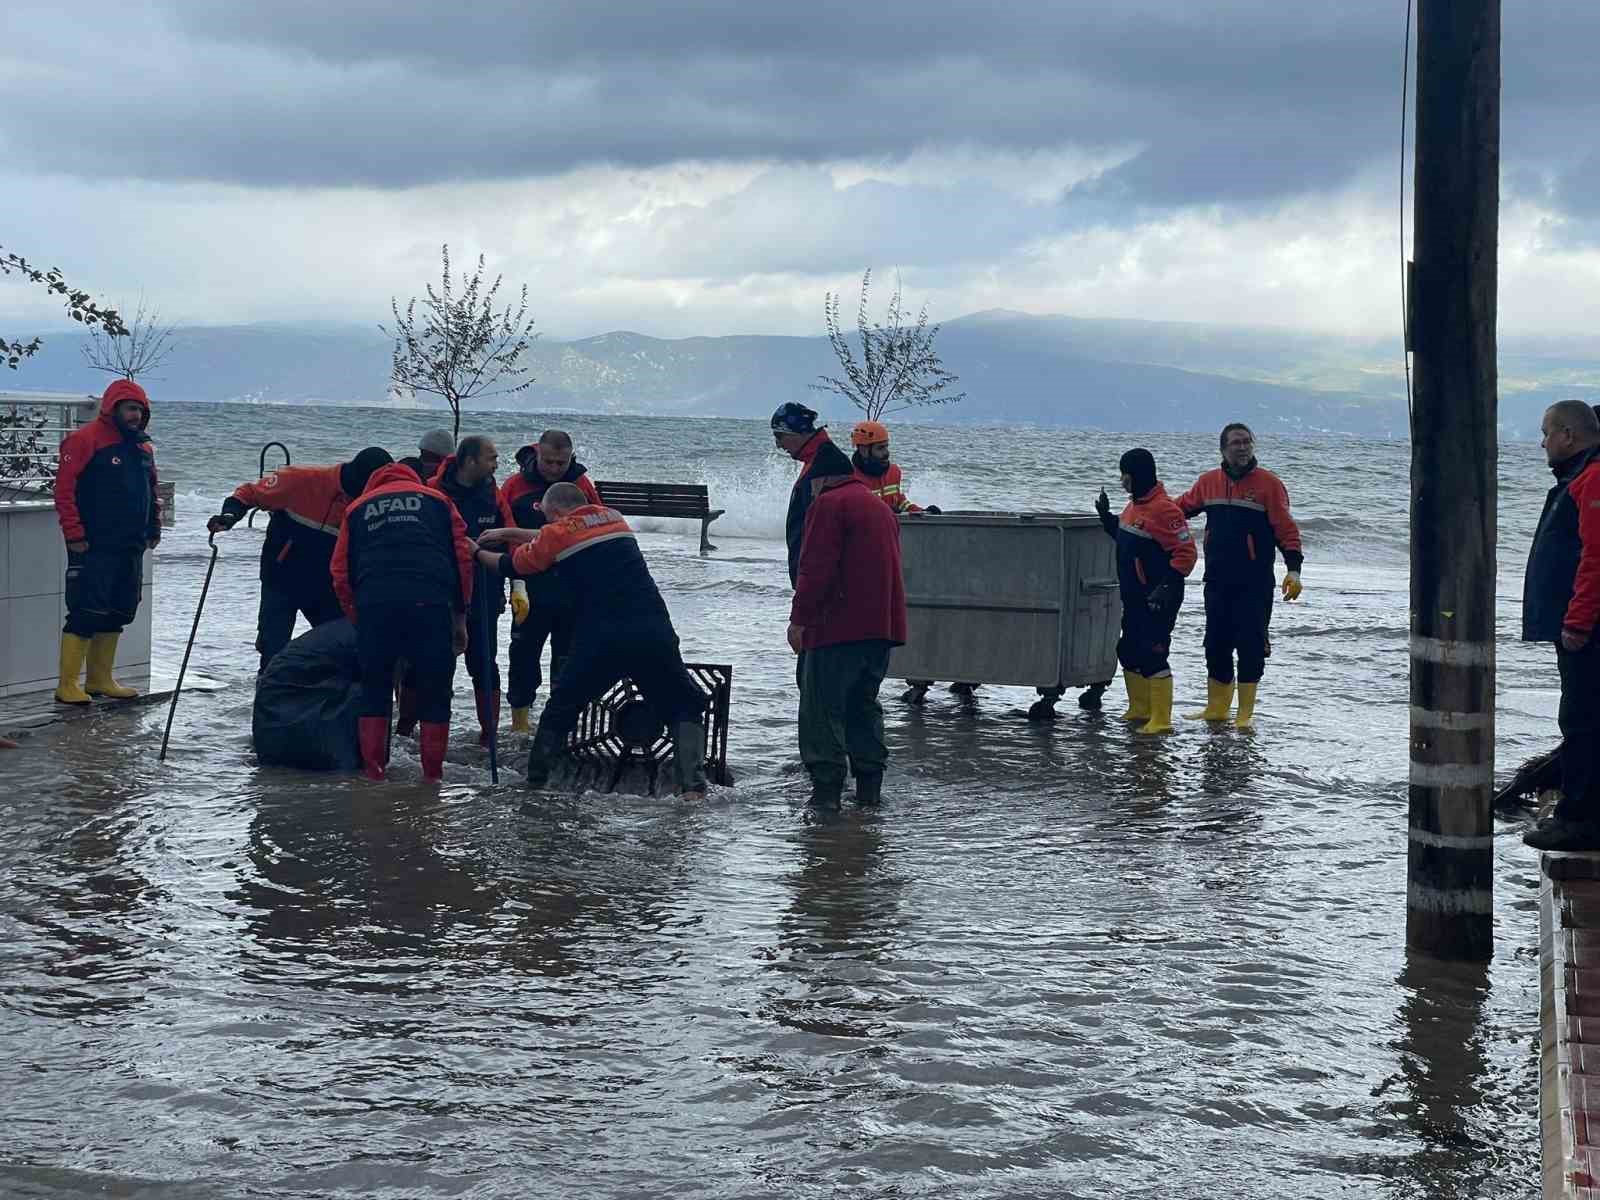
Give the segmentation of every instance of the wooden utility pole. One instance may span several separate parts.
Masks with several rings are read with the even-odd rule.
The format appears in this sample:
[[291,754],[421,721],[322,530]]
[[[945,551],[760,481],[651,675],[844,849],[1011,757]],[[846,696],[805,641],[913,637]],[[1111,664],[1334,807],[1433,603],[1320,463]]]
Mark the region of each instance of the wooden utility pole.
[[1410,765],[1407,942],[1411,949],[1445,959],[1488,959],[1492,953],[1494,703],[1497,462],[1496,327],[1501,0],[1417,0],[1414,257],[1408,337],[1413,356],[1411,503]]

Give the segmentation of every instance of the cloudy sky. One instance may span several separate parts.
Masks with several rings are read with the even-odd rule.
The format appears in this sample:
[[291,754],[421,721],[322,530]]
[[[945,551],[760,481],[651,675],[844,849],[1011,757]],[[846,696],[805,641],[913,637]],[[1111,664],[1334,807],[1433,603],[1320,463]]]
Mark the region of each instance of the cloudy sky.
[[[1398,324],[1399,118],[1405,0],[1036,0],[875,0],[870,4],[832,0],[124,0],[118,3],[4,0],[0,17],[0,244],[66,270],[72,281],[122,303],[139,292],[184,323],[319,319],[374,323],[436,272],[441,241],[528,286],[541,329],[562,338],[624,327],[666,336],[744,332],[820,333],[823,291],[852,285],[864,267],[900,271],[908,297],[943,319],[990,306],[1078,315],[1213,320],[1384,335]],[[1509,0],[1505,5],[1501,320],[1504,331],[1593,332],[1600,293],[1600,2]],[[60,311],[26,288],[0,280],[0,321],[54,323]]]

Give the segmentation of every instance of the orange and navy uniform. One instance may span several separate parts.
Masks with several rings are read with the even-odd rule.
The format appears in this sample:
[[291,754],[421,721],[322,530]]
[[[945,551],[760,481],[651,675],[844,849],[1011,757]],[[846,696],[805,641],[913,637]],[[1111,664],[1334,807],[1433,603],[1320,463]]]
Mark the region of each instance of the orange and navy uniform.
[[344,613],[354,622],[367,607],[446,606],[461,613],[470,605],[473,589],[474,558],[464,522],[451,501],[440,492],[422,483],[408,467],[393,463],[372,473],[366,492],[348,504],[332,556],[331,571],[334,589]]
[[1288,493],[1280,478],[1252,461],[1237,478],[1225,466],[1206,472],[1175,502],[1186,517],[1205,513],[1205,578],[1208,584],[1219,583],[1273,586],[1275,553],[1281,551],[1288,569],[1298,573],[1303,562],[1300,532],[1290,513]]
[[916,513],[924,511],[921,507],[912,503],[903,491],[901,470],[900,465],[890,462],[883,473],[875,476],[862,468],[859,463],[853,464],[855,477],[884,502],[896,513]]
[[581,641],[590,634],[612,637],[622,634],[671,632],[669,614],[637,543],[636,536],[619,513],[603,505],[584,505],[545,525],[534,539],[501,558],[501,573],[521,578],[554,571],[575,596],[577,612],[576,640]]
[[[521,447],[516,456],[520,470],[511,476],[500,489],[501,503],[509,512],[516,526],[528,529],[538,529],[546,523],[540,506],[545,493],[552,484],[537,473],[537,444]],[[603,503],[583,464],[574,459],[560,480],[554,482],[571,482],[582,490],[588,503],[598,505]]]
[[[151,405],[143,388],[131,381],[117,379],[104,391],[98,418],[67,435],[61,444],[53,498],[64,542],[88,542],[92,551],[140,550],[160,536],[160,514],[154,448],[143,431],[148,425]],[[116,406],[130,400],[140,404],[145,416],[138,430],[124,432],[113,419]]]
[[284,466],[257,481],[240,485],[223,503],[221,512],[237,521],[253,508],[271,513],[262,552],[260,578],[293,593],[317,592],[329,587],[331,560],[349,499],[342,489],[340,465],[308,467]]
[[1117,521],[1114,536],[1117,542],[1118,574],[1125,608],[1146,605],[1150,593],[1162,585],[1181,581],[1191,573],[1197,561],[1196,548],[1183,512],[1168,496],[1159,481],[1149,492],[1130,501]]

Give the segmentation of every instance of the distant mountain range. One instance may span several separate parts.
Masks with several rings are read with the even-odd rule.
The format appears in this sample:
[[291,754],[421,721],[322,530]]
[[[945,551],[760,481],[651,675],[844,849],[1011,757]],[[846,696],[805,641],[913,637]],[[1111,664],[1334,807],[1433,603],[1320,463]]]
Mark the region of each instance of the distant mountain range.
[[[1043,316],[993,310],[948,321],[936,345],[968,398],[957,406],[921,410],[916,419],[1081,427],[1127,431],[1213,431],[1229,420],[1244,420],[1259,430],[1340,432],[1376,436],[1404,436],[1408,427],[1403,369],[1398,343],[1204,324]],[[820,374],[837,373],[827,339],[771,336],[656,338],[615,331],[574,341],[539,340],[529,359],[538,380],[525,392],[485,399],[485,408],[762,417],[785,400],[803,401],[838,419],[845,402],[809,389]],[[290,404],[385,404],[388,400],[390,341],[375,329],[344,326],[262,324],[188,328],[177,335],[175,352],[152,385],[164,400]],[[1600,404],[1600,342],[1508,342],[1501,347],[1501,426],[1506,437],[1536,437],[1540,413],[1554,399],[1581,398]],[[45,336],[45,349],[18,372],[0,372],[0,388],[98,392],[106,379],[84,368],[73,332]]]

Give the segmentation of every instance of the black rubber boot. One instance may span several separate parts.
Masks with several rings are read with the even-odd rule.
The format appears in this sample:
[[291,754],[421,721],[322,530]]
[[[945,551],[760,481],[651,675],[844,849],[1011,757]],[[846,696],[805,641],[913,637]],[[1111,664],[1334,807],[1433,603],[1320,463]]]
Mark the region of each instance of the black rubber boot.
[[707,781],[704,771],[705,749],[705,730],[703,724],[696,722],[681,722],[674,726],[674,778],[679,794],[694,793],[703,796],[707,790]]
[[835,811],[841,807],[843,784],[842,780],[829,782],[814,780],[810,803],[813,807]]
[[877,807],[881,802],[883,772],[858,773],[855,777],[855,795],[858,805]]
[[563,751],[564,738],[540,729],[530,746],[527,773],[527,785],[534,788],[544,788],[548,782],[554,763]]

